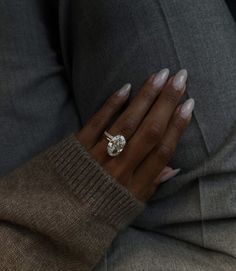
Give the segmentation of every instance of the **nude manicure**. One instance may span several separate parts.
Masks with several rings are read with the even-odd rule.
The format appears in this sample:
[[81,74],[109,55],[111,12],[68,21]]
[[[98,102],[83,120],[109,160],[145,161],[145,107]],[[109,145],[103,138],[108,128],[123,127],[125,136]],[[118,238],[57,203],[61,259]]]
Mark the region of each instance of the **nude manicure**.
[[129,83],[128,83],[124,85],[121,89],[117,91],[117,95],[121,97],[127,96],[130,92],[131,88],[131,84]]
[[179,168],[180,169],[171,170],[165,174],[160,178],[160,183],[162,183],[172,178],[178,174],[181,169]]
[[194,99],[191,98],[186,101],[185,102],[182,106],[180,111],[180,115],[184,118],[187,119],[191,114],[194,108],[195,104],[195,103]]
[[169,68],[168,70],[167,68],[162,70],[158,73],[157,73],[155,77],[154,77],[152,82],[154,86],[158,88],[159,89],[165,84],[168,78],[169,74]]
[[179,91],[183,89],[185,85],[187,80],[188,74],[186,69],[183,69],[179,71],[175,76],[173,80],[173,84],[172,82],[174,88],[178,91]]

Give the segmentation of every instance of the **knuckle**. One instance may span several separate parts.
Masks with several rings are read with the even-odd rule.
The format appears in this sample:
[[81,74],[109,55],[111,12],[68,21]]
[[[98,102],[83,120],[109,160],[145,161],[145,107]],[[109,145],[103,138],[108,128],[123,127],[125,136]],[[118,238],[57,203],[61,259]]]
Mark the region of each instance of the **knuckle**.
[[178,133],[182,133],[186,125],[186,121],[182,118],[177,116],[175,120],[173,122],[173,126],[176,130]]
[[118,96],[111,96],[106,102],[105,104],[108,109],[112,109],[113,111],[113,109],[118,107],[120,104],[120,100],[116,97]]
[[118,160],[114,159],[112,159],[112,160],[105,164],[104,167],[109,173],[111,173],[114,178],[119,178],[122,173],[122,172],[119,162],[118,164]]
[[118,159],[113,159],[110,161],[104,166],[107,171],[116,179],[119,183],[124,185],[127,186],[130,178],[131,178],[132,174],[132,171],[129,169],[127,169],[124,163]]
[[104,117],[100,114],[97,114],[91,118],[89,122],[89,126],[90,125],[92,129],[97,129],[101,127],[104,121]]
[[141,201],[144,202],[148,201],[151,197],[154,194],[155,190],[154,186],[153,186],[149,184],[145,184],[141,185],[134,185],[131,187],[129,189],[132,194]]
[[153,121],[149,126],[147,130],[147,137],[151,140],[160,140],[163,133],[163,127],[159,122],[155,121]]
[[178,101],[179,97],[178,92],[175,90],[170,90],[172,91],[167,91],[165,94],[165,100],[172,105],[176,105]]
[[141,93],[142,97],[143,98],[148,101],[152,102],[155,98],[157,93],[154,88],[150,86],[146,86]]
[[132,118],[127,118],[123,123],[119,125],[119,132],[120,130],[121,134],[128,135],[132,134],[135,131],[136,127],[136,123],[134,119]]
[[145,197],[145,192],[146,192],[143,188],[142,186],[138,185],[133,185],[133,186],[129,188],[130,192],[137,198],[140,200],[143,200]]
[[159,152],[159,157],[161,160],[162,161],[165,163],[167,163],[174,153],[175,149],[173,147],[165,145],[166,144],[161,144],[159,147],[158,154]]

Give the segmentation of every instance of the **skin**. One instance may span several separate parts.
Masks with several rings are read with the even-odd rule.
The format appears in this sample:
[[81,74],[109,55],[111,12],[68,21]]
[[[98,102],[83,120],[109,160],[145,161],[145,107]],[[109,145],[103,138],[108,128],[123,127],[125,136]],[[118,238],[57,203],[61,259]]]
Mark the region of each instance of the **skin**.
[[177,104],[186,90],[186,84],[181,91],[176,91],[172,85],[173,77],[169,78],[164,86],[159,90],[152,81],[154,73],[149,79],[145,81],[138,94],[132,101],[128,107],[119,115],[108,131],[112,135],[120,134],[125,136],[127,143],[124,149],[118,156],[114,157],[109,156],[106,149],[108,141],[103,134],[114,115],[118,113],[127,100],[130,95],[120,96],[119,92],[115,92],[89,120],[86,124],[76,135],[77,138],[95,160],[114,177],[117,182],[125,187],[138,199],[144,202],[148,201],[160,185],[160,177],[166,170],[171,169],[167,165],[174,153],[181,136],[191,120],[192,114],[186,119],[181,117],[180,112],[181,105]]

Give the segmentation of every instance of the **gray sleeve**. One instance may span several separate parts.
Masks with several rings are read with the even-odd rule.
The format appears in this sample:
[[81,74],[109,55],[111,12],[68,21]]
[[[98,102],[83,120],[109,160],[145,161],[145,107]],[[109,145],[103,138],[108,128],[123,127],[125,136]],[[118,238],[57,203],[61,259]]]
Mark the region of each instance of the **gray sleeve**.
[[61,54],[61,44],[58,27],[58,0],[26,0],[16,1],[12,0],[6,1],[4,0],[0,2],[1,17],[0,18],[0,125],[1,129],[0,134],[0,177],[9,172],[22,163],[25,162],[42,150],[57,142],[74,131],[78,131],[81,127],[80,117],[77,108],[75,104],[70,81],[65,72],[65,66]]

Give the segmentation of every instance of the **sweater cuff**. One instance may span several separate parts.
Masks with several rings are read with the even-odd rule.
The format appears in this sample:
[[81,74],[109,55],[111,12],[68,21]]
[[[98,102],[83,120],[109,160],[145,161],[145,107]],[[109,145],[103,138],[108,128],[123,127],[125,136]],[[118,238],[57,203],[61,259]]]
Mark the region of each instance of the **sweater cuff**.
[[95,160],[78,140],[73,133],[58,143],[49,148],[46,152],[47,157],[54,167],[56,171],[68,185],[72,192],[77,196],[78,200],[82,203],[85,208],[89,209],[92,214],[100,218],[107,223],[118,229],[126,228],[145,208],[146,204],[138,200],[130,191],[120,184]]

